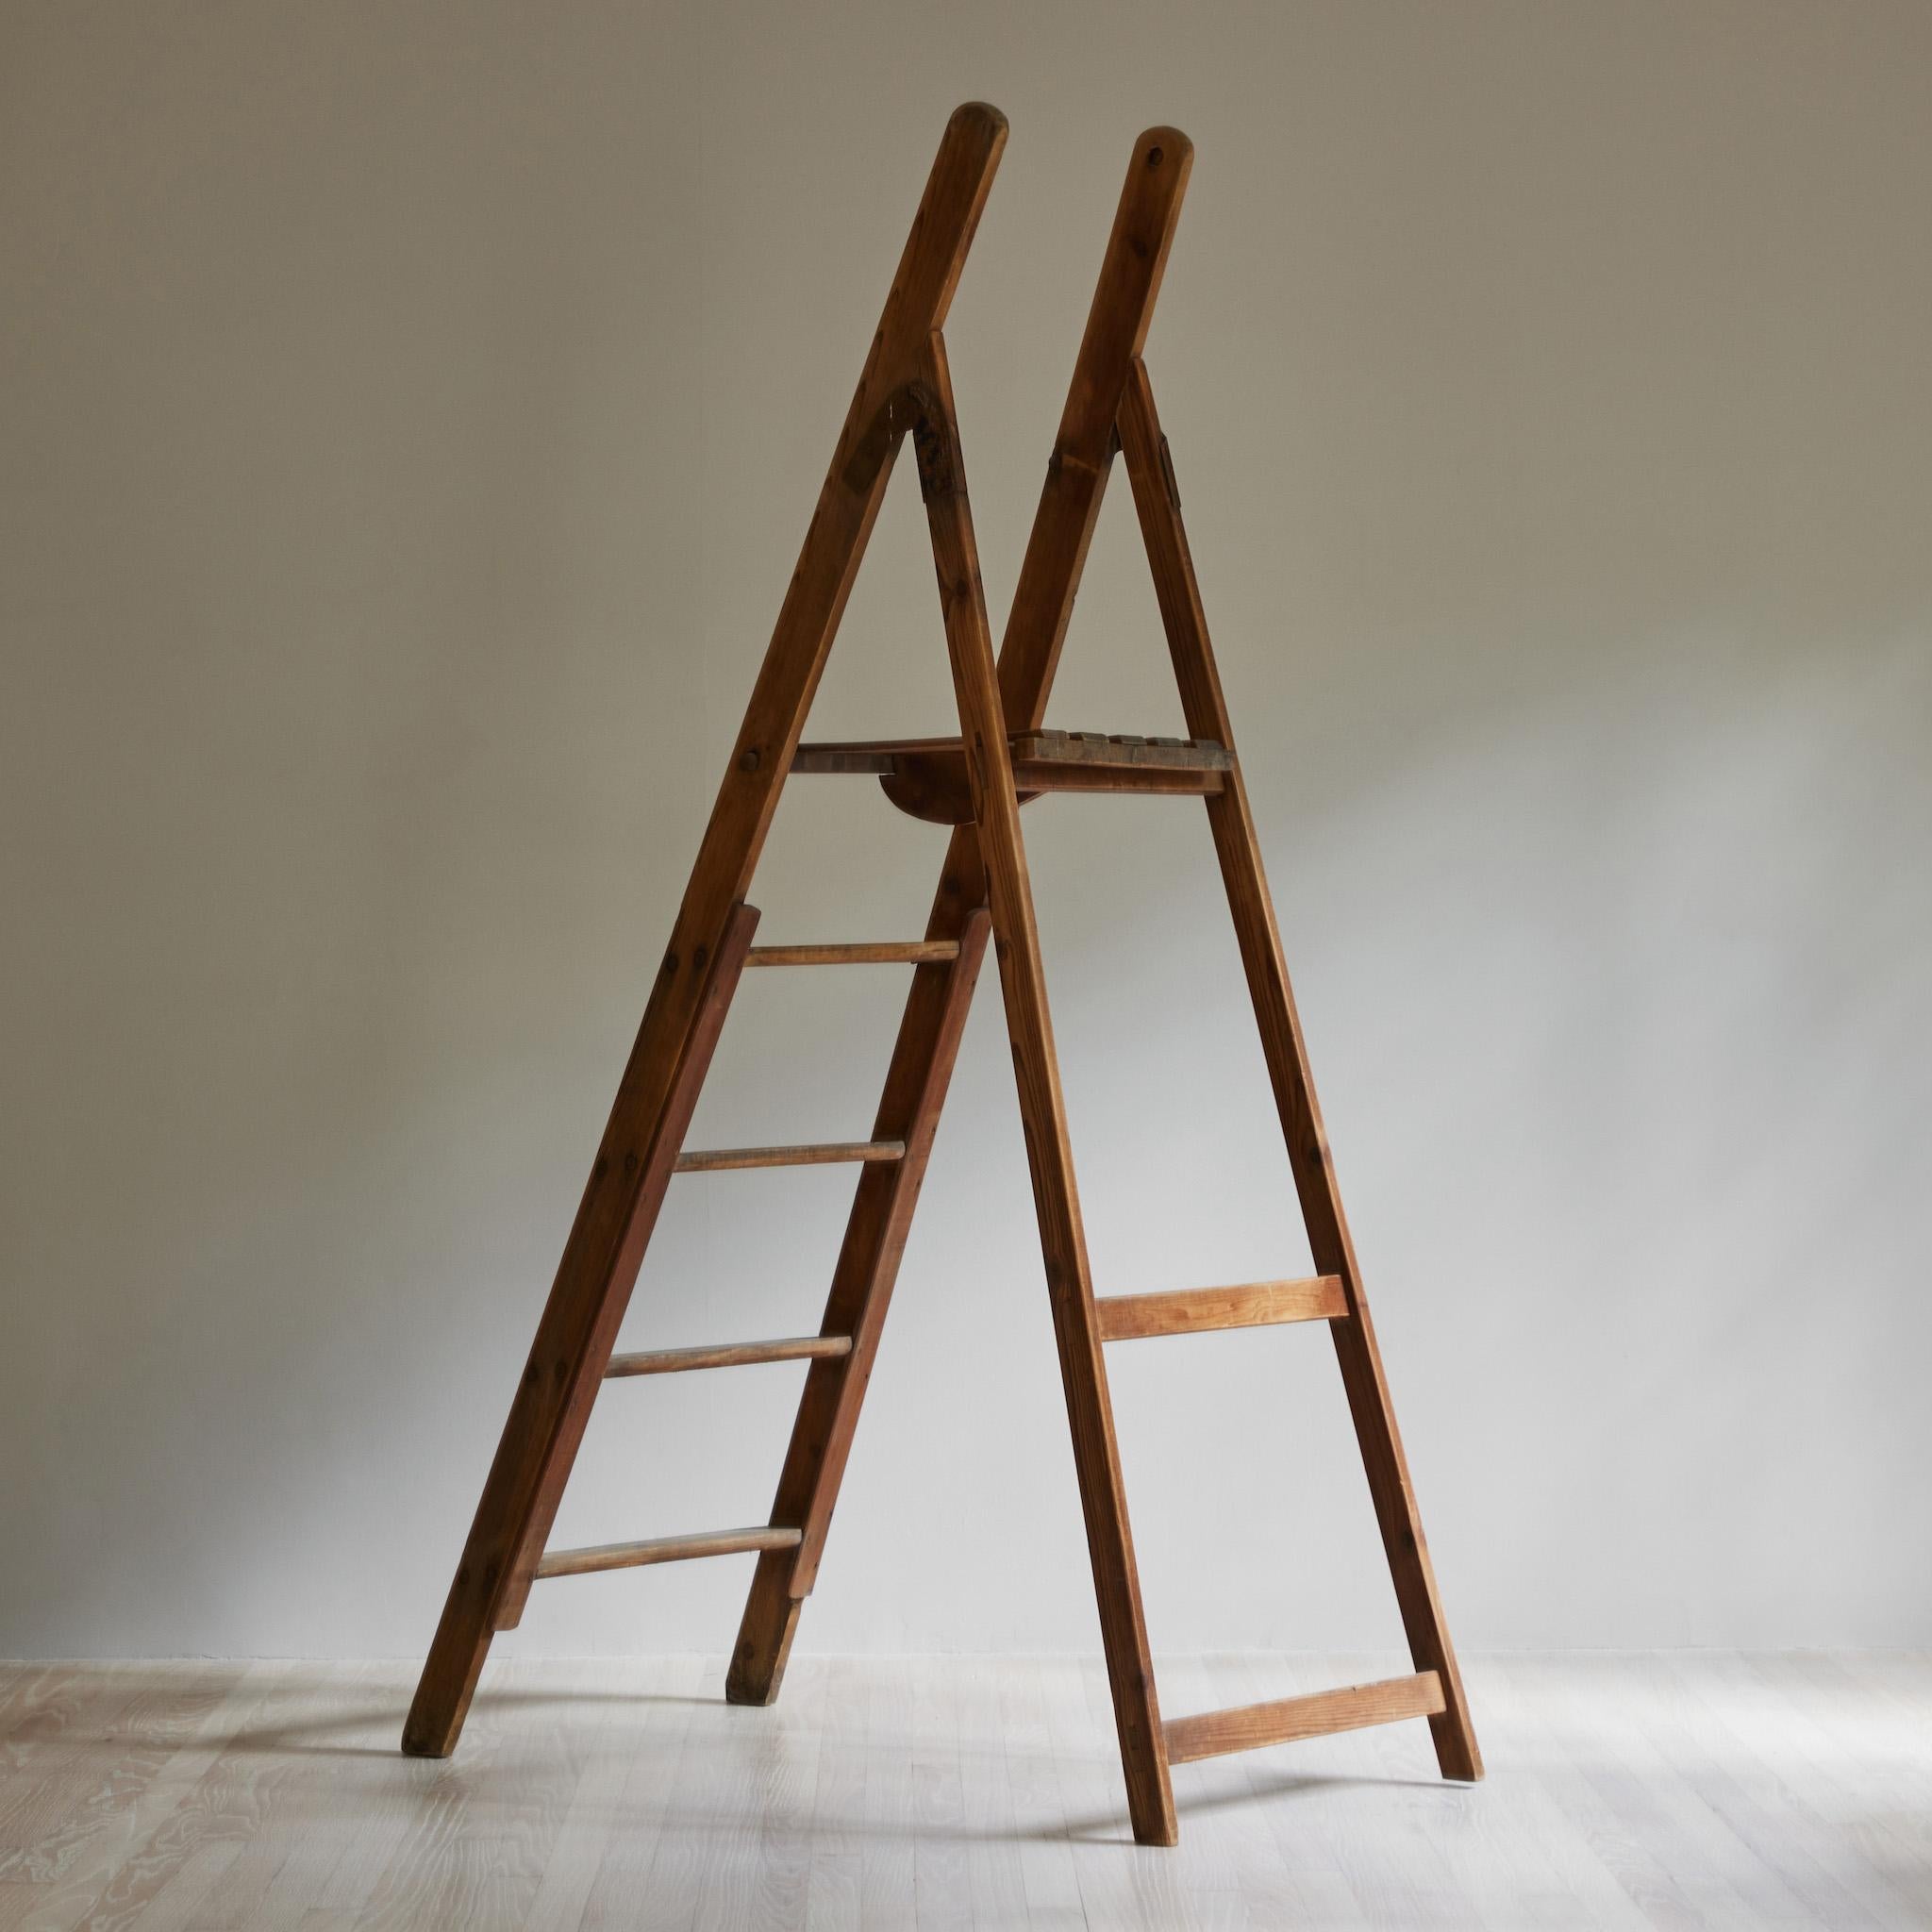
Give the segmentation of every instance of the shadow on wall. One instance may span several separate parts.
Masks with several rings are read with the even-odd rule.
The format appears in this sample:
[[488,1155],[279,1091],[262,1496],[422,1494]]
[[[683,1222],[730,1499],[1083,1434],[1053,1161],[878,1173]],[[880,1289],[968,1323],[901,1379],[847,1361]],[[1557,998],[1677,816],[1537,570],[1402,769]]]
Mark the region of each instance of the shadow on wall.
[[[1084,8],[928,22],[920,72],[880,91],[857,53],[885,16],[575,10],[266,16],[242,8],[178,23],[18,12],[0,63],[0,244],[23,291],[0,350],[0,998],[10,1016],[0,1213],[0,1654],[411,1652],[425,1641],[937,129],[957,97],[984,92],[1016,132],[948,328],[995,612],[1003,612],[1134,125],[1170,116],[1201,155],[1151,353],[1345,1187],[1453,1618],[1464,1644],[1931,1641],[1932,1554],[1896,1530],[1931,1449],[1922,1281],[1931,1079],[1915,1001],[1932,953],[1926,27],[1915,9],[1208,10],[1184,44],[1124,31],[1096,56]],[[1093,1626],[1009,1075],[990,984],[971,1029],[808,1639],[817,1647],[1091,1647]],[[1197,814],[1141,802],[1058,801],[1028,813],[1095,1272],[1114,1291],[1293,1272],[1302,1252]],[[1385,1591],[1333,1374],[1313,1338],[1290,1332],[1122,1350],[1114,1367],[1157,1645],[1375,1641]],[[786,1332],[815,1323],[850,1176],[716,1177],[674,1196],[626,1338],[641,1345]],[[605,1404],[558,1533],[571,1541],[761,1515],[789,1422],[790,1370],[675,1381]],[[695,1138],[863,1132],[900,981],[891,974],[747,989]],[[892,936],[914,929],[941,839],[887,812],[871,787],[803,783],[787,799],[757,893],[768,937]],[[899,477],[813,721],[824,736],[946,727],[950,702],[924,533],[909,475]],[[1174,729],[1178,720],[1124,492],[1108,505],[1081,597],[1053,721],[1075,727]],[[736,1564],[572,1585],[534,1604],[525,1650],[719,1648],[744,1578]]]

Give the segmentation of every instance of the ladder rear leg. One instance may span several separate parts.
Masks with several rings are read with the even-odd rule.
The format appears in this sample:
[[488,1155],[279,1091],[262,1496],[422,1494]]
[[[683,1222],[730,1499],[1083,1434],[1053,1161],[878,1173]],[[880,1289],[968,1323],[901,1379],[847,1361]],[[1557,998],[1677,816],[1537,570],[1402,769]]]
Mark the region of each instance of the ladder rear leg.
[[[1128,166],[1025,553],[999,661],[1000,700],[1009,726],[1036,726],[1041,720],[1112,461],[1115,414],[1132,358],[1146,336],[1181,207],[1191,160],[1191,144],[1177,129],[1156,125],[1138,137]],[[772,1520],[806,1523],[800,1550],[769,1553],[758,1565],[735,1648],[725,1694],[736,1703],[763,1704],[775,1697],[804,1600],[816,1575],[906,1229],[882,1208],[890,1178],[869,1174],[860,1182],[836,1273],[825,1332],[860,1332],[841,1325],[849,1306],[873,1338],[862,1357],[855,1341],[855,1372],[809,1373]],[[916,980],[893,1053],[877,1136],[894,1136],[908,1109],[892,1096],[915,1091],[941,1053],[950,1071],[949,1027],[962,1026],[974,982],[969,973],[957,983],[958,1010],[922,1004],[924,981]],[[952,835],[927,937],[955,938],[970,908],[986,903],[986,882],[975,827],[968,824]]]
[[989,935],[983,876],[969,830],[956,836],[924,937],[958,942],[953,961],[918,968],[890,1064],[872,1138],[905,1141],[904,1158],[862,1173],[835,1271],[821,1332],[852,1337],[849,1354],[814,1364],[808,1377],[769,1520],[803,1527],[797,1547],[765,1553],[758,1564],[726,1678],[726,1700],[741,1705],[769,1705],[778,1693],[802,1606],[815,1579]]
[[1074,1175],[998,677],[991,647],[943,342],[936,333],[929,344],[931,392],[914,433],[956,687],[981,856],[986,871],[1022,1117],[1133,1827],[1141,1843],[1173,1845],[1177,1829]]
[[[1471,1781],[1482,1776],[1480,1755],[1424,1534],[1322,1122],[1239,761],[1222,791],[1205,800],[1316,1269],[1341,1278],[1350,1314],[1329,1324],[1406,1634],[1418,1672],[1435,1671],[1441,1678],[1444,1708],[1428,1720],[1443,1776]],[[1144,363],[1134,361],[1119,417],[1122,444],[1191,733],[1234,747],[1180,510],[1178,489]]]

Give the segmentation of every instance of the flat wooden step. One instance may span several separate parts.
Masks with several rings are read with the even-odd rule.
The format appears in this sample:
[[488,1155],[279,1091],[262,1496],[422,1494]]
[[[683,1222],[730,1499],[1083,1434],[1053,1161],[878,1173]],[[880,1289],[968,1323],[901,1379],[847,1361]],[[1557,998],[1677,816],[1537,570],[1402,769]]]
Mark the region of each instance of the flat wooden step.
[[907,1148],[901,1140],[769,1146],[688,1151],[678,1156],[674,1170],[678,1173],[709,1172],[743,1169],[856,1162],[894,1161],[903,1158]]
[[924,963],[951,961],[959,956],[957,941],[909,941],[824,943],[752,947],[747,957],[746,967],[779,967],[864,963]]
[[841,1334],[612,1355],[605,1375],[607,1379],[758,1363],[843,1357],[851,1352],[851,1337]]
[[759,1552],[795,1547],[803,1539],[797,1527],[758,1526],[546,1552],[537,1564],[537,1578],[586,1574],[742,1552]]
[[[1230,748],[1213,741],[1031,729],[1009,737],[1016,788],[1023,803],[1048,791],[1090,791],[1199,795],[1220,791],[1236,760]],[[915,817],[953,824],[970,822],[972,808],[961,740],[953,737],[808,743],[797,746],[791,768],[793,773],[874,774],[893,803]]]
[[1218,1710],[1169,1721],[1162,1727],[1169,1761],[1176,1763],[1443,1712],[1445,1702],[1439,1674],[1432,1672],[1276,1701]]
[[1101,1341],[1108,1341],[1346,1317],[1348,1310],[1341,1276],[1323,1276],[1100,1298],[1096,1302]]
[[957,758],[962,756],[962,740],[955,736],[872,741],[801,742],[796,746],[790,770],[792,774],[820,774],[887,775],[896,771],[904,758],[927,755]]
[[1082,766],[1122,771],[1225,772],[1234,766],[1234,754],[1223,744],[1211,741],[1076,731],[1041,730],[1011,734],[1008,744],[1016,763],[1054,766]]

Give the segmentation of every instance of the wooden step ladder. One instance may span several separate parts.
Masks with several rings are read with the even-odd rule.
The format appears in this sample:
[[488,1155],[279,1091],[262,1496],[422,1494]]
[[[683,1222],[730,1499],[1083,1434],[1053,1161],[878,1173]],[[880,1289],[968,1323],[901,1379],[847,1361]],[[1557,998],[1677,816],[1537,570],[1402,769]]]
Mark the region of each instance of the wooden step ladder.
[[[776,1696],[804,1601],[811,1591],[986,943],[994,937],[1134,1834],[1144,1844],[1176,1841],[1171,1763],[1402,1718],[1427,1717],[1443,1775],[1474,1780],[1481,1766],[1328,1154],[1183,525],[1174,467],[1141,357],[1192,159],[1190,142],[1168,126],[1141,134],[1128,168],[999,657],[992,651],[941,326],[1008,133],[1002,114],[972,103],[950,119],[830,465],[477,1508],[403,1735],[405,1751],[438,1757],[453,1751],[494,1632],[516,1625],[534,1580],[735,1552],[758,1556],[725,1687],[730,1702],[762,1706]],[[1019,813],[1027,799],[1060,791],[1196,795],[1205,801],[1317,1271],[1308,1278],[1096,1299],[1091,1279]],[[1130,1339],[1298,1321],[1324,1321],[1334,1341],[1415,1671],[1391,1681],[1164,1722],[1159,1714],[1108,1393],[1103,1346]],[[603,1380],[791,1358],[810,1363],[769,1521],[761,1525],[573,1550],[547,1548],[555,1513]],[[612,1353],[641,1261],[673,1174],[837,1162],[858,1166],[855,1198],[817,1336],[637,1354]],[[698,1092],[742,970],[864,962],[910,965],[912,981],[871,1136],[863,1141],[691,1152],[683,1145]],[[747,891],[786,778],[804,774],[871,774],[902,809],[954,827],[924,937],[908,942],[757,946]],[[799,736],[903,440],[916,452],[959,713],[958,738],[801,745]],[[1191,738],[1188,741],[1044,730],[1043,712],[1114,456],[1124,459]]]

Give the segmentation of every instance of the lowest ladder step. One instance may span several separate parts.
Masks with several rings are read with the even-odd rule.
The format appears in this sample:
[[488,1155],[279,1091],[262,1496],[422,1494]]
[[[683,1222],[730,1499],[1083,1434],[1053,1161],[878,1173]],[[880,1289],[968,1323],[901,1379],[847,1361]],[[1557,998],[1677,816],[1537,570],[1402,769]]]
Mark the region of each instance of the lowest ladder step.
[[803,1532],[795,1527],[767,1525],[545,1552],[534,1573],[539,1579],[586,1574],[714,1556],[786,1549],[799,1545]]
[[1413,1675],[1171,1720],[1162,1725],[1169,1760],[1176,1763],[1443,1712],[1445,1700],[1439,1674],[1431,1670]]

